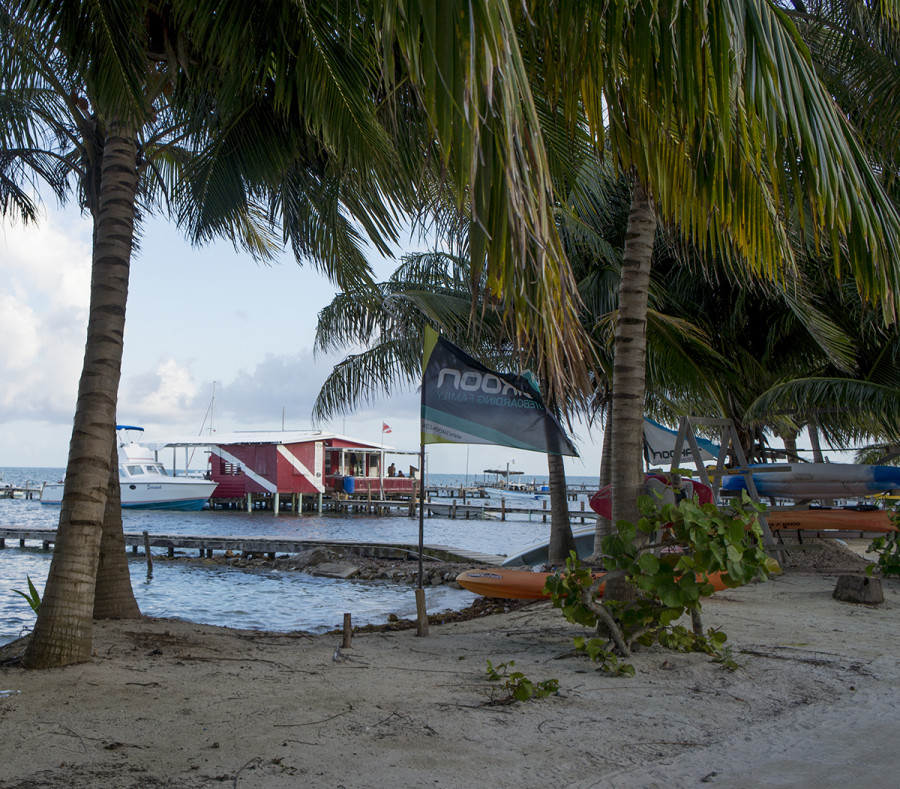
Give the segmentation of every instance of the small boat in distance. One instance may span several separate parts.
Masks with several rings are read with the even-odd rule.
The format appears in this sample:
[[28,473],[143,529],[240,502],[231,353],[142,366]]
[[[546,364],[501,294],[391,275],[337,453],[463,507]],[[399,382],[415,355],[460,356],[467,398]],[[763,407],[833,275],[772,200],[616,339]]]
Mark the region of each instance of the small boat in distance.
[[[142,434],[143,428],[126,425],[117,425],[120,488],[122,508],[160,509],[193,511],[203,509],[218,484],[203,478],[170,476],[151,450],[131,438],[132,430]],[[62,501],[64,482],[44,484],[41,493],[40,503],[59,505]]]
[[505,499],[510,503],[521,503],[550,501],[550,496],[549,487],[545,485],[540,487],[523,484],[512,483],[508,488],[486,487],[482,488],[484,495],[493,499]]

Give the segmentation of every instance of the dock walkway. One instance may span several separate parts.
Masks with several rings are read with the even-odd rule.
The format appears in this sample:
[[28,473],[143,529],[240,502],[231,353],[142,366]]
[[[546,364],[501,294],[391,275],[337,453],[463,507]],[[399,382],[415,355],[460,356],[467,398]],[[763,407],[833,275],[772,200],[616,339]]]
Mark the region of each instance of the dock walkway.
[[35,483],[34,487],[29,481],[24,486],[4,484],[0,484],[0,498],[12,499],[15,498],[23,498],[27,500],[39,499],[42,486]]
[[[317,548],[327,548],[361,556],[392,559],[418,558],[418,545],[406,543],[382,543],[347,540],[300,540],[280,538],[249,537],[164,535],[141,533],[125,533],[125,542],[136,554],[140,546],[166,549],[169,556],[174,556],[176,549],[197,550],[199,556],[211,557],[214,551],[230,551],[243,554],[264,554],[273,560],[278,553],[295,554]],[[423,546],[423,557],[432,560],[500,565],[505,557],[446,546],[429,544]],[[6,540],[18,540],[20,547],[25,547],[27,541],[39,541],[47,551],[56,539],[56,528],[25,528],[9,526],[0,526],[0,548],[6,548]]]

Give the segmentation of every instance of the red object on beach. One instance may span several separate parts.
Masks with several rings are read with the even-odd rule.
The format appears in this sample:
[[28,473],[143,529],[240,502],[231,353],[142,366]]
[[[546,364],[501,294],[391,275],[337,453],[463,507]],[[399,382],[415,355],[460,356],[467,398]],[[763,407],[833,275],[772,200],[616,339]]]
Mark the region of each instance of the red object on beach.
[[[457,575],[456,582],[461,586],[481,596],[504,599],[548,599],[549,595],[543,590],[547,580],[553,573],[501,568],[493,568],[489,570],[467,570]],[[727,588],[722,579],[723,573],[714,573],[709,575],[709,581],[717,592]],[[598,596],[602,596],[605,585],[601,584],[598,591]],[[606,573],[595,573],[593,579],[602,578]]]
[[878,509],[809,508],[811,509],[772,511],[765,513],[770,530],[831,530],[858,531],[872,533],[886,533],[898,530],[892,523],[889,511]]
[[[611,497],[612,485],[607,485],[592,496],[589,503],[592,510],[603,517],[612,518],[611,505]],[[712,490],[707,486],[697,481],[682,479],[682,484],[687,495],[696,497],[700,504],[713,502]],[[645,475],[645,484],[650,480],[656,480],[664,486],[670,487],[668,477],[662,474]]]

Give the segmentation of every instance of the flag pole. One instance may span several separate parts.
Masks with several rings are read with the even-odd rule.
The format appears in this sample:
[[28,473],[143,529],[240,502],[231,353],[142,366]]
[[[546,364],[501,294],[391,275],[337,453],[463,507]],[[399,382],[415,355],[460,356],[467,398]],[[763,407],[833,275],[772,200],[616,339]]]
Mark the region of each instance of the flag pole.
[[424,509],[425,487],[425,449],[424,436],[422,432],[422,416],[425,404],[425,386],[424,371],[421,392],[420,425],[419,495],[418,548],[418,578],[415,593],[417,616],[416,636],[423,637],[428,636],[428,620],[425,602],[425,592],[423,586],[424,575],[423,562],[424,540]]
[[423,587],[424,572],[423,567],[424,535],[424,503],[425,487],[424,474],[425,446],[423,442],[420,452],[419,508],[418,549],[418,581],[415,593],[417,616],[417,624],[416,635],[421,637],[428,636],[428,620],[425,602],[425,591]]

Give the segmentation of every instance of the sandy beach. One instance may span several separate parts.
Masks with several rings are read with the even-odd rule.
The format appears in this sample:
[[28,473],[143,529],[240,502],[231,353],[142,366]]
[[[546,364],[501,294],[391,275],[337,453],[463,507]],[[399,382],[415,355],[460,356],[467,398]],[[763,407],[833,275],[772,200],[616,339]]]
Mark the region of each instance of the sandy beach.
[[[861,570],[859,558],[810,549],[801,564],[766,582],[720,593],[704,604],[704,625],[725,630],[738,671],[729,671],[706,656],[646,648],[632,656],[635,677],[609,677],[572,652],[572,637],[580,633],[544,601],[465,621],[434,625],[425,639],[412,630],[356,632],[350,648],[341,649],[341,633],[317,635],[239,631],[161,619],[97,623],[91,662],[63,669],[27,673],[11,662],[22,643],[0,648],[0,788],[87,787],[114,789],[169,787],[493,787],[794,787],[895,786],[900,763],[895,737],[900,725],[900,581],[884,580],[885,604],[865,606],[836,602],[831,596],[839,573]],[[486,679],[486,662],[511,662],[531,680],[558,679],[560,692],[543,699],[503,704],[504,689]]]

